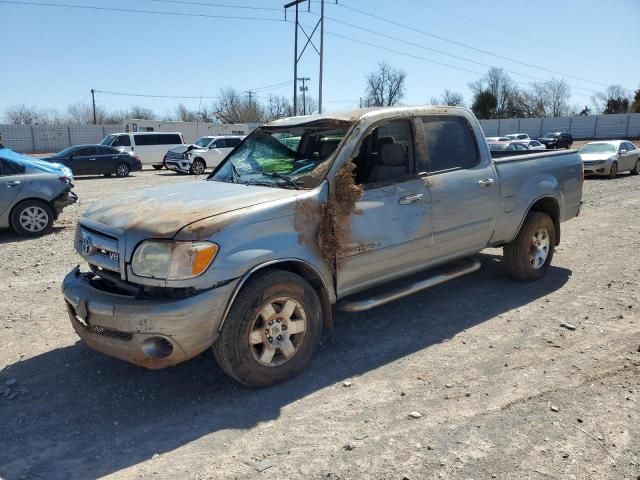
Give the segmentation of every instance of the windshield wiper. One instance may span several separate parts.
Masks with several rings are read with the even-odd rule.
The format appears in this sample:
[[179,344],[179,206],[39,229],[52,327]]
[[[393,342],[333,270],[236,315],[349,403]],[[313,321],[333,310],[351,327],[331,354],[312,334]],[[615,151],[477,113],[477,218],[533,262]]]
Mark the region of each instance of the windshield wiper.
[[293,187],[297,190],[300,190],[300,186],[294,181],[288,177],[279,173],[274,171],[275,172],[262,172],[261,171],[262,175],[274,178],[277,178],[282,180]]

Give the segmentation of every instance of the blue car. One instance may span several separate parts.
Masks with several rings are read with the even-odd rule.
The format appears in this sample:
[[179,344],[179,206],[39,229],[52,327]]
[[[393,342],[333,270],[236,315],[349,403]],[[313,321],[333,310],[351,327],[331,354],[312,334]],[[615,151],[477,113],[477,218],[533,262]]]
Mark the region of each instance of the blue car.
[[49,162],[26,156],[5,148],[0,148],[0,228],[12,228],[16,233],[26,236],[34,236],[41,235],[49,231],[53,223],[65,207],[77,202],[78,198],[73,191],[73,175],[70,169],[63,165]]

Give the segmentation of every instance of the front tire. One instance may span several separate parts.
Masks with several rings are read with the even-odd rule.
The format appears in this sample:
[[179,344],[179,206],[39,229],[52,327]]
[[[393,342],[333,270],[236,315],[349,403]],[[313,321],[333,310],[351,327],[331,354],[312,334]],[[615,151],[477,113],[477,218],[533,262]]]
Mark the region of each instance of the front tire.
[[33,237],[45,234],[50,230],[54,220],[54,213],[51,207],[44,202],[37,200],[27,200],[18,204],[12,211],[10,219],[11,225],[15,232],[23,236]]
[[205,173],[206,165],[204,161],[200,159],[195,159],[192,164],[190,169],[190,173],[193,174],[197,175],[201,175]]
[[286,271],[272,270],[258,274],[245,285],[236,298],[229,312],[217,342],[213,346],[213,353],[217,362],[224,371],[242,384],[253,387],[263,387],[283,382],[299,374],[311,359],[319,343],[322,327],[320,302],[314,289],[302,277]]
[[509,274],[515,279],[526,282],[538,280],[544,276],[552,260],[556,243],[556,235],[555,226],[549,215],[539,212],[530,212],[527,216],[523,225],[515,239],[504,247],[504,258]]
[[125,163],[120,163],[116,168],[116,176],[120,178],[123,178],[129,176],[130,170],[129,166]]
[[609,175],[609,179],[613,180],[614,179],[616,178],[618,171],[618,166],[617,162],[613,162],[613,163],[610,168]]
[[634,169],[632,169],[630,173],[633,175],[639,175],[640,173],[640,159],[638,159],[635,165]]
[[152,167],[156,170],[160,170],[162,169],[164,165],[152,165]]

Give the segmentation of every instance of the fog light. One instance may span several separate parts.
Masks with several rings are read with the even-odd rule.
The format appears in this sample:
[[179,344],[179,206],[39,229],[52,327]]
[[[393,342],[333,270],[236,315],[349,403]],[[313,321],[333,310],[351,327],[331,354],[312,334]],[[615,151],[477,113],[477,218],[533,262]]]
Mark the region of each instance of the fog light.
[[163,338],[159,337],[150,337],[142,342],[142,349],[145,355],[149,357],[158,359],[165,358],[171,355],[173,351],[173,347],[171,343],[167,340]]

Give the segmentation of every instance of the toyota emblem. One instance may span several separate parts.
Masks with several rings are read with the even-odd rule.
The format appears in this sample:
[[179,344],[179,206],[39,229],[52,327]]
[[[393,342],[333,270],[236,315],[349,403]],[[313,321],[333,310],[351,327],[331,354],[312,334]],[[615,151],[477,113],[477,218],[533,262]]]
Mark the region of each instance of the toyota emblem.
[[94,253],[96,249],[95,248],[92,242],[92,240],[90,236],[83,236],[83,237],[80,242],[80,249],[83,255],[85,256],[89,256]]

